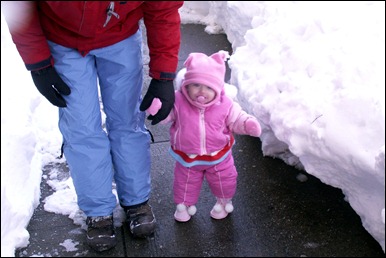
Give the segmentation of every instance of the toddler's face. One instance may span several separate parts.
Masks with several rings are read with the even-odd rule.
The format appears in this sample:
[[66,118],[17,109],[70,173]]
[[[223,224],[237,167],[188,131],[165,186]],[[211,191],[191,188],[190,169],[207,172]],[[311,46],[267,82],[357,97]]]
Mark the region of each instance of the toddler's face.
[[202,104],[206,104],[213,100],[215,98],[216,94],[214,90],[206,85],[193,83],[194,84],[189,84],[187,87],[187,92],[190,98],[194,101],[196,101]]

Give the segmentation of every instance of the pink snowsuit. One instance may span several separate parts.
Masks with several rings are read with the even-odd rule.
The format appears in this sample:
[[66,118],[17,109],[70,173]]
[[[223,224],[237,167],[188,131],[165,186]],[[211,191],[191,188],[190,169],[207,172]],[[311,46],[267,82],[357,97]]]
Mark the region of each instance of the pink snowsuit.
[[[197,203],[204,178],[206,178],[213,195],[219,198],[232,198],[235,194],[237,182],[237,171],[235,167],[231,149],[234,142],[233,133],[250,135],[245,128],[245,122],[249,119],[256,119],[243,111],[239,104],[230,99],[222,90],[217,102],[212,102],[204,107],[200,107],[189,101],[183,91],[176,91],[176,97],[174,107],[172,111],[163,123],[172,122],[170,129],[170,138],[171,144],[170,153],[176,161],[174,172],[174,200],[176,204],[182,203],[188,206],[193,205]],[[259,127],[253,136],[260,136],[261,130]]]
[[[188,207],[197,203],[204,178],[205,177],[214,196],[218,198],[231,199],[235,194],[237,182],[237,174],[231,150],[234,143],[233,133],[249,135],[259,137],[261,133],[260,125],[256,118],[243,111],[240,105],[226,95],[224,89],[225,66],[224,62],[228,52],[220,51],[209,57],[202,53],[191,53],[184,64],[186,68],[181,70],[177,75],[174,107],[167,118],[160,123],[171,122],[170,133],[170,140],[171,144],[170,153],[176,161],[174,172],[174,200],[176,204],[183,204]],[[188,84],[202,84],[214,90],[216,96],[208,103],[200,103],[191,99],[187,91]],[[155,104],[150,113],[154,113],[157,109]],[[178,77],[184,78],[178,82]]]

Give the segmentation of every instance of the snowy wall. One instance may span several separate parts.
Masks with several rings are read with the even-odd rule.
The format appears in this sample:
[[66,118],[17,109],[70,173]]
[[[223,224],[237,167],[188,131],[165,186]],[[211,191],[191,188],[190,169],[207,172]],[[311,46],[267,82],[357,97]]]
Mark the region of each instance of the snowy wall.
[[[378,58],[368,51],[357,51],[364,38],[375,48],[382,47],[383,53],[374,53],[382,58],[384,71],[384,15],[385,11],[372,3],[337,3],[333,8],[323,9],[315,3],[308,2],[220,1],[195,2],[186,1],[181,11],[183,23],[197,23],[206,25],[205,31],[210,34],[225,33],[233,48],[233,54],[229,62],[232,71],[230,83],[238,87],[238,100],[244,109],[258,117],[263,126],[262,141],[262,148],[264,155],[281,158],[288,164],[305,170],[327,184],[342,189],[346,199],[361,218],[363,226],[380,244],[385,252],[385,149],[384,72],[383,79],[373,78],[370,67],[380,68],[372,62]],[[365,90],[359,90],[359,96],[349,92],[352,87],[361,87],[366,84]],[[383,34],[375,33],[368,29],[373,21]],[[375,117],[381,119],[373,122],[366,112],[376,113]],[[352,117],[347,115],[347,109],[353,109],[357,113]],[[370,97],[372,92],[379,92],[379,83],[383,83],[381,87],[384,91]],[[350,45],[344,45],[347,37],[353,37]],[[364,58],[360,67],[356,66],[357,58]],[[311,86],[305,91],[299,86],[305,83]],[[358,148],[366,151],[359,151],[352,147],[354,138]],[[367,139],[380,139],[376,146]],[[297,98],[285,98],[286,94],[296,94]],[[366,132],[368,138],[362,134],[365,127],[373,129]],[[331,56],[323,54],[323,49],[332,52]],[[356,126],[348,130],[346,126],[351,123]],[[345,20],[340,17],[346,9],[350,12],[344,12]],[[368,19],[366,11],[372,12]],[[322,123],[328,117],[328,123]],[[336,89],[337,96],[332,96]],[[304,11],[301,16],[296,13]]]

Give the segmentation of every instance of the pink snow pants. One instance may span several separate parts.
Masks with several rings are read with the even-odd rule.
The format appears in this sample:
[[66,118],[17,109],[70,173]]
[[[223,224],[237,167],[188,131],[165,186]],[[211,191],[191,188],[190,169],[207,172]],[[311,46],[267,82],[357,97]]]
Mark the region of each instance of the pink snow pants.
[[176,162],[174,172],[174,202],[178,204],[182,203],[188,206],[194,205],[197,203],[204,178],[206,179],[213,195],[218,198],[232,198],[236,192],[237,182],[237,172],[232,154],[233,153],[229,153],[228,157],[220,163],[215,165],[199,165],[188,168],[183,166],[178,162]]

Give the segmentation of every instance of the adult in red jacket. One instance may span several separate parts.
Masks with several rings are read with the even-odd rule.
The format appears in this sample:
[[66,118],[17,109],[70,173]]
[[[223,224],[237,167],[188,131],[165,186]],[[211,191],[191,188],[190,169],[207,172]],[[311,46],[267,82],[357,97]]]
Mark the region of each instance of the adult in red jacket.
[[[156,114],[148,117],[154,125],[166,118],[174,104],[174,95],[173,82],[178,62],[178,53],[180,45],[180,17],[178,11],[183,2],[178,1],[126,1],[20,1],[18,2],[2,2],[2,10],[7,22],[13,40],[38,90],[54,105],[59,107],[59,127],[63,137],[63,149],[76,190],[79,208],[87,215],[87,242],[94,250],[103,251],[112,248],[117,244],[113,219],[113,211],[117,203],[116,198],[112,191],[113,178],[115,182],[119,203],[125,210],[132,234],[137,237],[145,237],[153,234],[156,225],[154,214],[148,202],[151,190],[150,173],[150,136],[145,126],[145,110],[149,107],[154,97],[162,101],[162,109]],[[142,18],[145,24],[150,57],[149,74],[152,79],[143,100],[141,96],[143,80],[142,35],[139,23]],[[106,131],[102,127],[98,84],[106,118]]]

